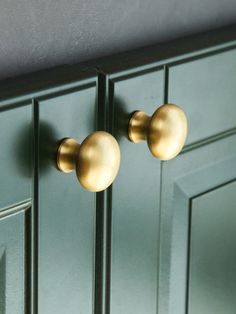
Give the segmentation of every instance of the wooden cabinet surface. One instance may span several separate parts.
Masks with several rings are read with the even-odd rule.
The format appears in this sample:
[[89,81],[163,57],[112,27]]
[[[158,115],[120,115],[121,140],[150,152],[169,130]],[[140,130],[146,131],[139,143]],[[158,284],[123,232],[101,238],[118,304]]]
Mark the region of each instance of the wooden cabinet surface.
[[[236,305],[234,296],[236,276],[234,241],[235,237],[236,191],[236,27],[209,34],[161,45],[125,55],[96,61],[97,64],[68,66],[2,82],[0,89],[0,272],[0,314],[122,314],[234,314]],[[97,130],[104,130],[113,134],[119,144],[121,152],[121,163],[119,172],[113,184],[107,190],[97,193],[88,192],[79,183],[74,172],[65,174],[57,170],[55,153],[62,138],[71,137],[81,142],[88,135]],[[153,157],[145,141],[139,144],[130,143],[127,133],[128,123],[132,112],[143,109],[149,116],[163,103],[175,103],[183,109],[188,119],[188,134],[186,144],[178,156],[168,161],[161,161]]]

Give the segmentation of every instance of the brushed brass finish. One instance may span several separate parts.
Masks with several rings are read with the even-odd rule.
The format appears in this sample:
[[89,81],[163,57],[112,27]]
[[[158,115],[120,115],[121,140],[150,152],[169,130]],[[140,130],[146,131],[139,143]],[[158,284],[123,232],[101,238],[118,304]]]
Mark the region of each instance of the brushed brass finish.
[[148,145],[151,152],[154,156],[161,160],[169,160],[177,156],[183,147],[186,141],[188,125],[186,116],[183,110],[178,106],[174,104],[164,104],[157,109],[151,117],[147,116],[145,112],[141,111],[135,111],[131,117],[128,128],[128,137],[132,142],[137,143],[143,140],[147,140]]
[[148,128],[150,120],[150,118],[145,112],[141,111],[135,111],[132,116],[129,123],[128,134],[130,140],[135,143],[139,143],[140,141],[148,139],[147,138]]
[[73,138],[65,138],[58,147],[57,154],[57,165],[59,170],[63,172],[68,173],[75,170],[79,181],[84,188],[92,192],[98,192],[103,190],[110,186],[114,180],[118,172],[120,164],[120,149],[118,144],[114,137],[108,133],[103,131],[98,131],[91,134],[79,145]]
[[76,164],[76,159],[79,153],[80,144],[77,143],[74,139],[70,138],[65,138],[60,144],[57,154],[57,165],[60,171],[67,173],[71,172],[75,170]]

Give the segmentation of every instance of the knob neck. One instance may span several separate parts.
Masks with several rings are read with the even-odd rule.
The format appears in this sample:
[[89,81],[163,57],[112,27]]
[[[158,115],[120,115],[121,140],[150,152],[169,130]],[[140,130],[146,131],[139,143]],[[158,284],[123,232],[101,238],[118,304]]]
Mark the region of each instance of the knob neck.
[[130,140],[131,141],[135,143],[139,143],[139,142],[147,139],[149,125],[151,118],[145,112],[141,111],[135,111],[132,115],[129,121],[128,130],[128,136]]
[[65,138],[61,143],[58,149],[57,156],[57,165],[59,170],[65,173],[67,173],[71,172],[76,169],[76,161],[78,157],[78,153],[80,148],[80,144],[77,143],[74,139],[70,138]]

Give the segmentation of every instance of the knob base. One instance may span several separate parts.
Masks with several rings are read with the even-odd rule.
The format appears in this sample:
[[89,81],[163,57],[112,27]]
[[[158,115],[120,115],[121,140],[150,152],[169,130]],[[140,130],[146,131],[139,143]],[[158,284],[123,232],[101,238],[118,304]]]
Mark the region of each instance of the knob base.
[[145,112],[141,111],[135,111],[132,115],[129,121],[128,130],[128,134],[129,140],[133,142],[134,143],[138,143],[143,140],[146,140],[147,138],[147,134],[149,126],[150,120],[150,118]]
[[57,166],[59,170],[65,173],[69,173],[76,169],[76,158],[77,158],[80,146],[73,138],[66,138],[64,139],[63,139],[58,148],[57,153]]

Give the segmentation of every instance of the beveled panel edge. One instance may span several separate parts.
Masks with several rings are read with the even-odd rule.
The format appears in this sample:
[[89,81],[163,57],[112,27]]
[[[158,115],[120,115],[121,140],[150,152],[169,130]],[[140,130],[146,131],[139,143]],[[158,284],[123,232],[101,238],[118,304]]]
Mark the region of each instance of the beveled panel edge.
[[155,64],[150,64],[143,66],[139,66],[132,68],[126,70],[118,73],[111,73],[109,74],[105,72],[102,68],[97,70],[102,74],[105,76],[107,75],[109,79],[109,82],[115,83],[127,80],[133,78],[146,75],[150,73],[156,72],[163,71],[165,67],[165,63],[161,62],[163,63],[158,64],[154,63]]
[[[213,164],[209,167],[207,169],[203,168],[199,169],[197,172],[191,173],[178,179],[174,183],[174,185],[178,186],[179,190],[182,191],[183,195],[187,198],[191,200],[200,196],[216,189],[222,186],[230,183],[236,179],[236,170],[235,165],[236,161],[236,157],[231,157],[233,158],[226,159]],[[209,171],[209,181],[201,180],[201,176],[202,174],[206,175]],[[217,171],[222,171],[223,176],[216,178]],[[199,190],[196,190],[197,182],[199,182],[198,186]],[[224,178],[225,178],[224,183],[220,178]],[[210,176],[210,172],[214,174],[213,176]],[[194,184],[189,183],[193,180]]]
[[198,147],[204,146],[217,141],[225,138],[236,134],[236,128],[234,128],[218,133],[209,137],[204,138],[197,141],[189,144],[184,147],[180,154],[183,154],[195,149],[200,148]]
[[33,97],[33,99],[39,101],[39,102],[66,95],[66,94],[70,94],[78,92],[84,90],[92,88],[96,88],[97,84],[96,81],[96,77],[92,78],[94,79],[83,81],[85,80],[80,80],[70,84],[62,85],[64,86],[58,86],[57,88],[49,89],[51,90],[46,90],[41,93],[39,93]]
[[17,214],[20,212],[25,212],[31,208],[32,206],[32,198],[25,200],[15,204],[11,204],[11,205],[0,209],[0,220],[4,218],[12,215]]
[[[170,311],[174,309],[179,309],[179,305],[182,311],[188,313],[189,281],[190,253],[191,248],[190,246],[192,211],[192,204],[195,199],[231,183],[236,181],[236,170],[234,166],[236,161],[236,156],[228,159],[218,162],[207,169],[202,168],[195,172],[173,180],[173,200],[179,199],[179,202],[173,202],[173,209],[174,213],[173,220],[172,240],[181,237],[186,241],[182,243],[181,248],[185,248],[181,257],[177,252],[180,246],[176,245],[172,246],[170,276],[172,278],[171,282],[178,285],[182,283],[182,287],[186,285],[186,289],[178,289],[178,296],[176,299],[176,289],[170,283],[170,300],[169,307]],[[217,181],[215,176],[208,176],[210,183],[200,179],[203,174],[206,175],[206,171],[215,174],[218,172],[223,172],[223,177],[219,176]],[[189,235],[186,237],[182,237],[184,233]],[[185,274],[181,273],[184,268],[185,270]],[[174,301],[178,298],[178,304]]]

